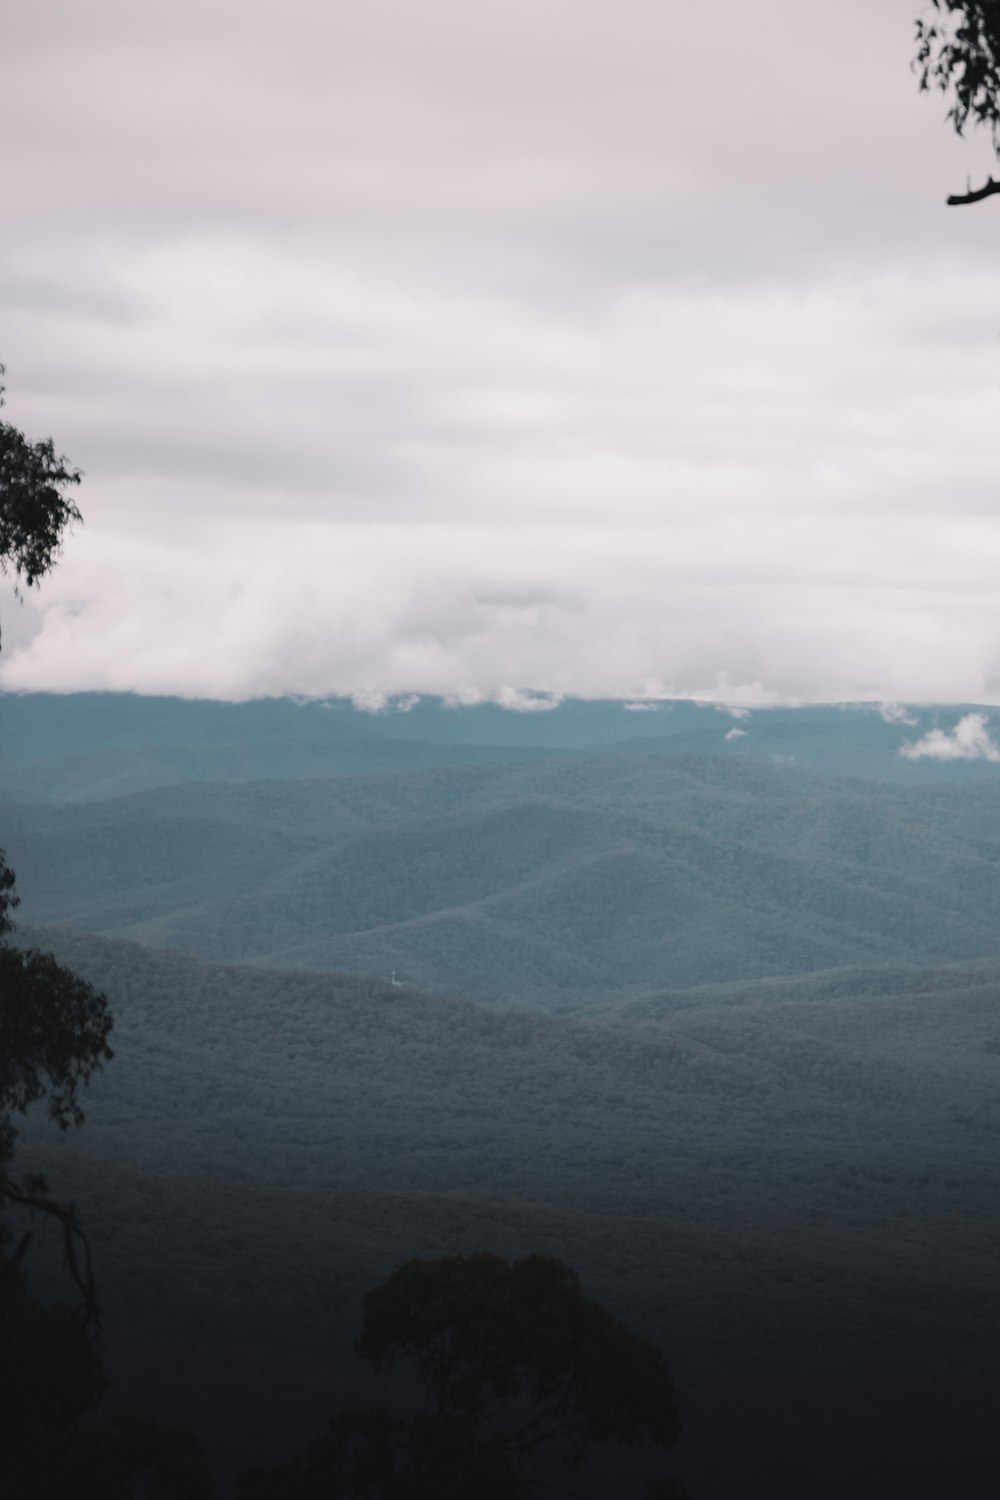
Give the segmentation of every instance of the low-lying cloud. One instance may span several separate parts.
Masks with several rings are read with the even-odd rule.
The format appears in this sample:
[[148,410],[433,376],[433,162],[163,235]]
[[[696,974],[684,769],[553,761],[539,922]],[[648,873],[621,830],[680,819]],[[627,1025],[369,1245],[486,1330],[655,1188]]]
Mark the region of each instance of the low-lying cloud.
[[969,713],[961,718],[951,732],[935,727],[918,740],[905,743],[898,752],[901,756],[909,760],[926,759],[945,761],[982,759],[993,762],[1000,762],[1000,749],[989,734],[987,716],[980,713]]
[[878,710],[883,722],[890,724],[899,724],[911,727],[915,726],[918,721],[917,717],[911,713],[905,705],[893,702],[883,702],[878,705]]
[[422,523],[365,526],[247,518],[189,519],[176,532],[139,536],[95,518],[70,539],[58,567],[24,609],[0,598],[5,629],[0,681],[7,690],[132,691],[237,699],[269,694],[344,695],[376,704],[418,692],[466,702],[484,698],[535,705],[566,695],[654,702],[679,696],[746,709],[788,702],[867,700],[889,685],[907,701],[989,703],[995,690],[990,642],[1000,638],[1000,603],[994,595],[973,606],[944,590],[885,601],[876,587],[865,594],[849,576],[820,582],[835,540],[797,556],[793,521],[770,532],[770,555],[730,550],[714,518],[638,529],[581,522],[572,528],[526,522],[455,527]]

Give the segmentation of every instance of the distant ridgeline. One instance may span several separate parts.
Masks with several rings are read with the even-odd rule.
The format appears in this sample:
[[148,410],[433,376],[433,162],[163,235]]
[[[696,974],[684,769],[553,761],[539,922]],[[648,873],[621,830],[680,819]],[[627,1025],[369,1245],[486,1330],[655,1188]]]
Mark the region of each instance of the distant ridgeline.
[[518,712],[492,704],[453,708],[431,699],[363,713],[349,704],[267,700],[235,705],[116,695],[0,696],[0,837],[18,874],[25,918],[182,950],[205,959],[364,973],[463,998],[590,1012],[648,992],[861,965],[956,962],[995,954],[1000,886],[1000,775],[987,710],[856,706],[742,711],[682,702],[630,704],[576,701]]
[[0,772],[5,800],[76,800],[101,798],[194,780],[225,781],[316,778],[606,753],[711,755],[729,764],[758,763],[910,785],[988,775],[1000,768],[1000,744],[991,748],[988,709],[973,705],[943,708],[863,704],[746,710],[683,700],[597,701],[521,696],[516,709],[492,703],[454,707],[434,698],[390,700],[380,711],[359,711],[350,700],[264,699],[235,704],[118,694],[0,694]]

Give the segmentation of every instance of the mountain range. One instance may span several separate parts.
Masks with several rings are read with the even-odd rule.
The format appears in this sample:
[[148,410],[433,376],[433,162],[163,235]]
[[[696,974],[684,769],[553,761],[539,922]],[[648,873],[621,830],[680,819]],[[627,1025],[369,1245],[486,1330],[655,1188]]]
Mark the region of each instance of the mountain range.
[[[0,842],[19,878],[18,940],[50,950],[109,996],[116,1057],[88,1088],[84,1131],[64,1136],[29,1118],[19,1151],[83,1209],[100,1277],[112,1382],[168,1418],[204,1431],[224,1490],[246,1462],[276,1462],[317,1435],[332,1408],[368,1388],[351,1351],[364,1290],[412,1255],[543,1250],[577,1266],[594,1296],[666,1349],[687,1426],[677,1465],[695,1500],[767,1493],[776,1500],[990,1495],[995,1439],[996,1224],[1000,1218],[1000,775],[986,710],[851,706],[752,711],[683,703],[390,704],[372,713],[343,702],[194,703],[110,695],[0,696]],[[32,1274],[57,1291],[59,1258],[40,1234]]]

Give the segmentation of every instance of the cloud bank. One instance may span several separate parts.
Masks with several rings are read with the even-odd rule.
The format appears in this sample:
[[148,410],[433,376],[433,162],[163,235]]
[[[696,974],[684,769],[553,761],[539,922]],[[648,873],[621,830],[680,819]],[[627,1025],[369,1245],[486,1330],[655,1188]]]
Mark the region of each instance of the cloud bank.
[[547,701],[565,693],[650,700],[675,694],[740,706],[804,700],[1000,701],[997,330],[994,222],[987,212],[949,215],[940,199],[988,160],[981,142],[958,143],[910,76],[912,0],[844,0],[835,25],[799,0],[678,8],[653,0],[521,0],[471,9],[455,0],[291,0],[139,7],[120,0],[10,0],[0,61],[0,129],[19,146],[6,168],[0,294],[10,418],[34,437],[49,435],[86,471],[79,498],[87,523],[26,609],[0,590],[0,685],[10,689],[112,688],[218,697],[341,693],[372,703],[413,692]]

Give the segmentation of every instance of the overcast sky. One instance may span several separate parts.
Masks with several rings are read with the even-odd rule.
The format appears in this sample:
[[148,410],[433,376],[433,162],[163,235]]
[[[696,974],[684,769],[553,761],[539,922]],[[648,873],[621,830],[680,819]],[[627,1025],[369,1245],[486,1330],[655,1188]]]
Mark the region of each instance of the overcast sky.
[[527,689],[592,696],[689,695],[748,703],[800,700],[1000,701],[1000,199],[952,210],[942,200],[995,165],[986,139],[955,140],[940,96],[920,96],[909,67],[920,0],[712,0],[170,0],[5,0],[0,63],[0,358],[7,366],[7,418],[33,437],[50,436],[86,473],[78,496],[85,518],[51,577],[22,609],[3,591],[1,681],[8,689],[123,689],[192,695],[439,693],[464,699]]

